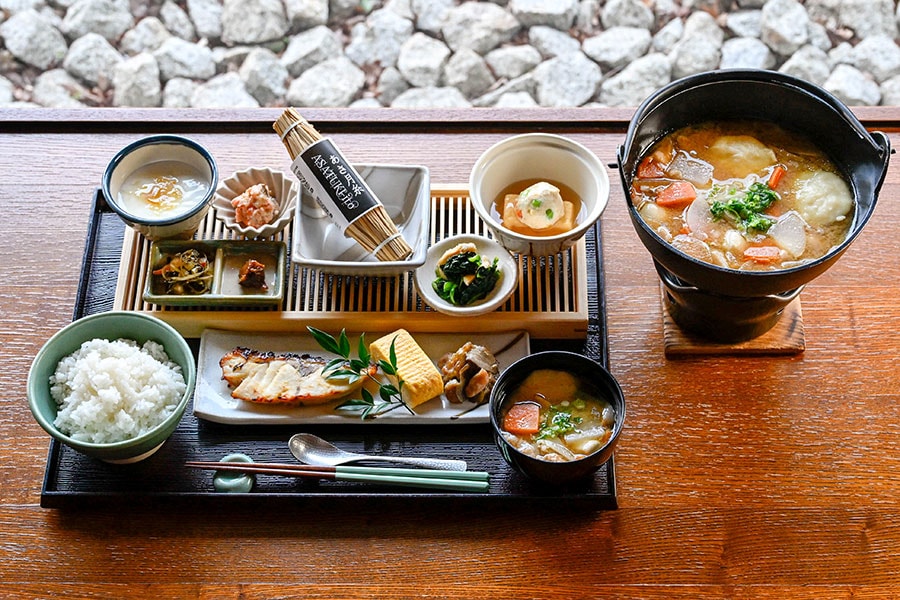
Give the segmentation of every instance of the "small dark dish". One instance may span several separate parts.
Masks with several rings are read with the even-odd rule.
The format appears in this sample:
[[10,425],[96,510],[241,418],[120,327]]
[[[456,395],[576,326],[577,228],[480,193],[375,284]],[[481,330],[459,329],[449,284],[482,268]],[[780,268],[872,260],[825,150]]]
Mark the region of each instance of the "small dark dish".
[[[626,410],[625,397],[616,379],[600,364],[584,355],[562,351],[547,351],[529,355],[512,364],[502,372],[493,389],[490,400],[490,416],[494,440],[506,462],[521,474],[546,484],[561,485],[580,480],[592,475],[611,458],[624,425]],[[612,432],[602,447],[583,458],[566,462],[552,462],[529,456],[516,449],[502,435],[502,417],[506,401],[531,373],[540,369],[550,369],[569,372],[578,379],[581,386],[596,397],[609,403],[615,412],[615,417]]]
[[[625,142],[618,150],[618,165],[632,223],[641,241],[651,254],[667,292],[666,302],[670,313],[681,328],[720,342],[739,342],[758,336],[774,326],[786,305],[799,293],[803,286],[832,266],[859,234],[871,215],[886,174],[890,153],[889,139],[883,133],[867,131],[848,108],[832,95],[815,85],[777,72],[758,70],[724,70],[690,76],[672,83],[653,94],[638,108],[630,124]],[[686,126],[704,122],[729,120],[767,121],[803,135],[829,156],[850,183],[856,207],[850,232],[844,241],[820,258],[796,267],[770,271],[745,271],[725,268],[700,261],[672,247],[641,218],[630,192],[638,164],[647,151],[666,134]]]

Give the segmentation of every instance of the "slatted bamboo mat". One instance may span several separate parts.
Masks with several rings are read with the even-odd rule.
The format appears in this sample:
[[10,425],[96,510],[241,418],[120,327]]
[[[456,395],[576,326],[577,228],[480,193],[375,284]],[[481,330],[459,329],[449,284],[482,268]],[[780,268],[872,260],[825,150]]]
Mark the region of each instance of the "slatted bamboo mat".
[[[541,258],[518,256],[519,286],[508,301],[496,311],[483,316],[462,318],[445,315],[428,307],[416,291],[412,272],[386,277],[338,275],[293,264],[287,265],[284,299],[280,307],[165,307],[145,302],[142,297],[149,266],[150,241],[127,228],[124,238],[114,304],[116,310],[145,312],[161,318],[187,337],[198,337],[205,328],[263,332],[305,331],[307,326],[354,331],[389,331],[401,326],[413,332],[486,332],[525,329],[535,338],[558,339],[584,338],[588,322],[588,285],[585,239],[558,255]],[[465,186],[434,186],[431,191],[432,210],[429,245],[455,234],[491,235],[475,211]],[[233,235],[216,216],[213,207],[196,233],[196,239],[232,239]],[[268,239],[290,244],[290,224],[283,232]]]

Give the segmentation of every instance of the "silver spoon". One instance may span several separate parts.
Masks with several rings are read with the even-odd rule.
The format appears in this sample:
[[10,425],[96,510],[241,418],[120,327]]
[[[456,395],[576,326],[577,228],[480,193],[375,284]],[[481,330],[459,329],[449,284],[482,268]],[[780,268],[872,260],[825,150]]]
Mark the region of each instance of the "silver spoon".
[[466,462],[461,460],[407,457],[382,456],[358,454],[345,451],[338,448],[320,437],[306,433],[300,433],[292,436],[289,441],[289,447],[295,458],[302,462],[313,465],[334,466],[346,463],[365,460],[398,463],[451,471],[464,471],[468,468]]

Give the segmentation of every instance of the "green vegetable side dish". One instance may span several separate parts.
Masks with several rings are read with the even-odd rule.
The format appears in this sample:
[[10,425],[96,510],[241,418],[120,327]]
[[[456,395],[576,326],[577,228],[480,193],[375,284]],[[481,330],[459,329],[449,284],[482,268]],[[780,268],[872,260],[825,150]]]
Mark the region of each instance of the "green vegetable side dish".
[[481,256],[473,250],[467,248],[450,256],[438,264],[435,273],[437,277],[432,284],[434,290],[440,298],[456,306],[467,306],[487,297],[495,288],[501,277],[501,272],[498,266],[499,258],[495,258],[489,264],[485,264]]
[[[737,190],[731,189],[726,192],[730,196],[725,200],[714,200],[710,206],[710,211],[714,218],[719,219],[726,216],[735,222],[745,230],[755,230],[761,232],[766,232],[776,220],[763,214],[778,198],[778,194],[763,182],[756,182],[741,196]],[[719,195],[724,190],[715,187],[711,192],[710,196]]]

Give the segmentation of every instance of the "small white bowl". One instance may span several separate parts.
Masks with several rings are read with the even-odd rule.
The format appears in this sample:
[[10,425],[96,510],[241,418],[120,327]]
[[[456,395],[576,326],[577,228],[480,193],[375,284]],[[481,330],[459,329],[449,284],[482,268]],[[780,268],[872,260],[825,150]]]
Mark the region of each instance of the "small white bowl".
[[[605,167],[596,155],[582,145],[568,138],[551,134],[531,133],[514,136],[501,141],[484,152],[474,165],[470,175],[469,190],[475,210],[491,231],[495,239],[509,251],[526,255],[539,256],[555,255],[574,245],[600,217],[608,202],[609,194],[609,180]],[[580,197],[582,204],[576,227],[568,232],[553,236],[540,237],[520,234],[505,228],[492,208],[501,191],[511,184],[530,179],[556,181],[567,185]]]
[[[482,236],[463,234],[443,239],[429,248],[424,264],[415,271],[415,283],[418,293],[429,306],[443,314],[468,317],[482,315],[493,311],[503,305],[516,289],[518,281],[518,264],[508,251],[495,241]],[[488,297],[473,304],[465,306],[456,306],[444,300],[434,291],[432,284],[436,277],[437,262],[446,251],[461,243],[474,243],[485,262],[492,261],[495,257],[499,259],[498,266],[501,272],[501,277],[492,293]]]
[[[226,228],[248,238],[266,238],[278,234],[290,223],[296,207],[299,190],[299,182],[282,172],[264,168],[250,168],[235,173],[221,182],[216,190],[213,202],[217,218],[223,222]],[[278,203],[278,209],[272,222],[256,228],[244,226],[235,221],[235,210],[231,202],[248,188],[259,183],[265,183]]]
[[[183,137],[171,135],[152,135],[138,140],[121,149],[108,164],[101,181],[102,192],[108,205],[129,226],[150,240],[173,239],[188,239],[193,236],[208,212],[218,175],[216,163],[210,152],[198,143]],[[168,161],[182,163],[196,170],[208,187],[203,195],[198,197],[194,203],[167,214],[156,216],[134,214],[120,202],[120,191],[131,175],[140,168],[153,163],[163,163]]]

